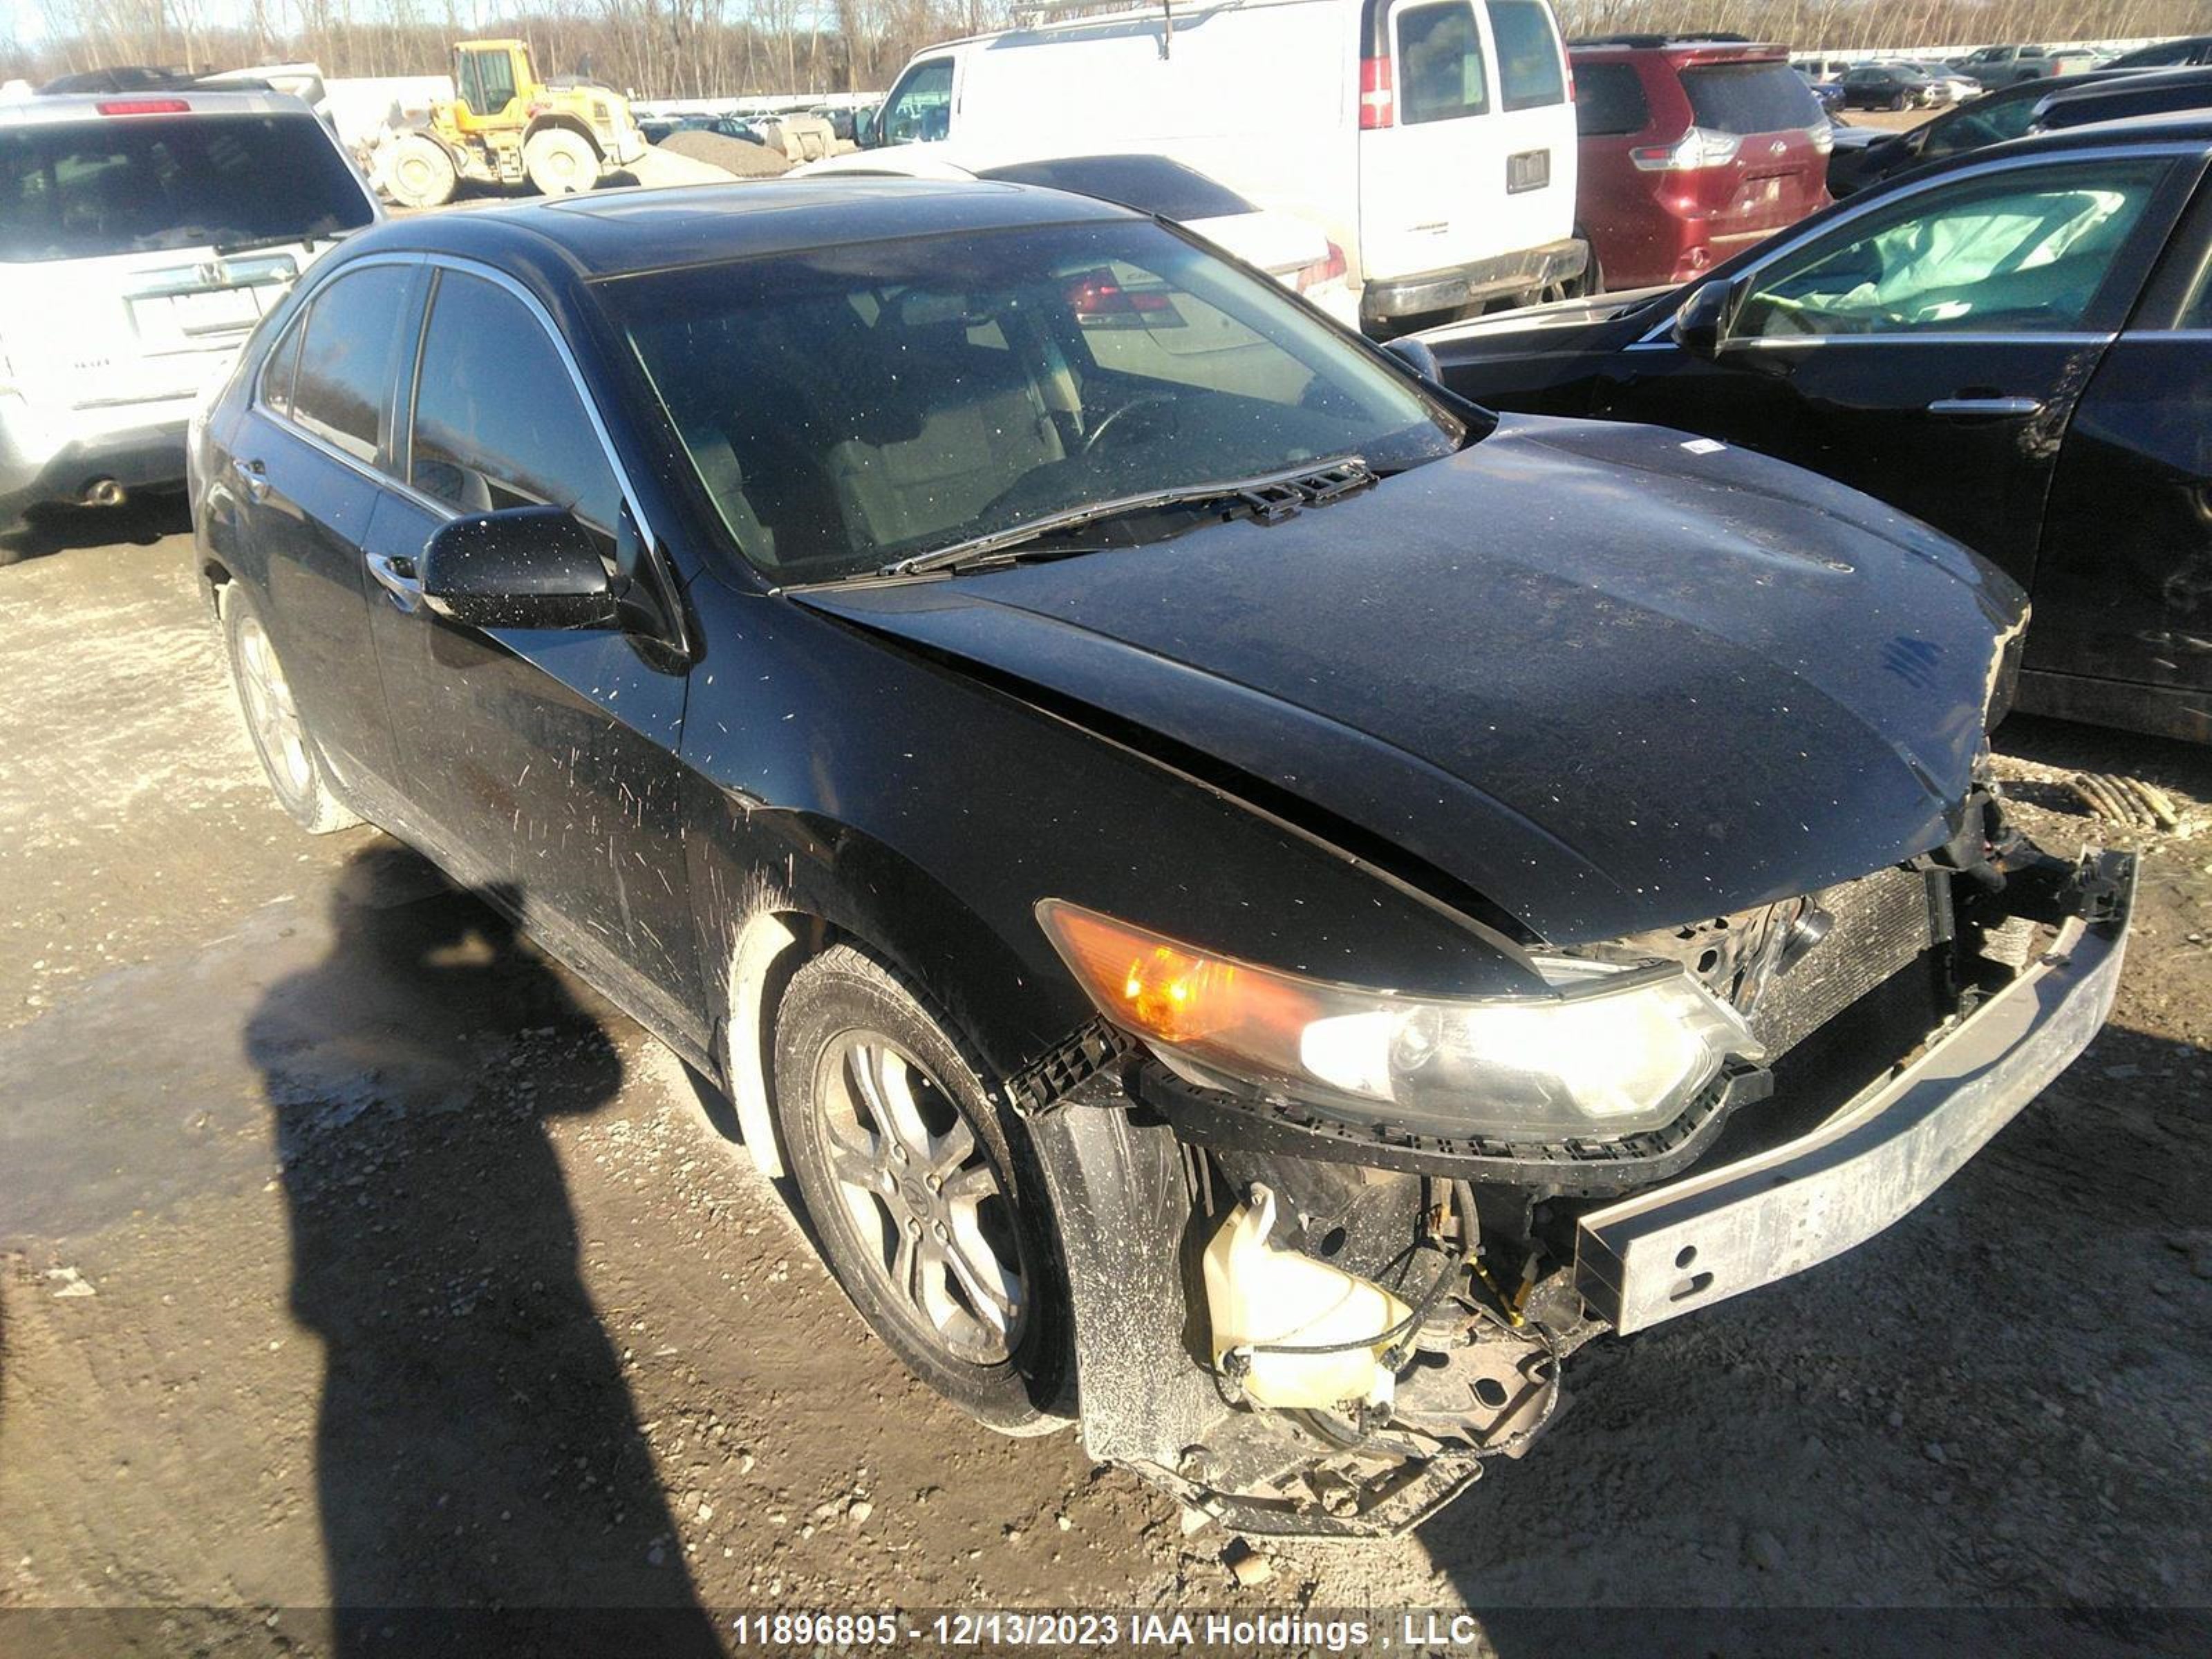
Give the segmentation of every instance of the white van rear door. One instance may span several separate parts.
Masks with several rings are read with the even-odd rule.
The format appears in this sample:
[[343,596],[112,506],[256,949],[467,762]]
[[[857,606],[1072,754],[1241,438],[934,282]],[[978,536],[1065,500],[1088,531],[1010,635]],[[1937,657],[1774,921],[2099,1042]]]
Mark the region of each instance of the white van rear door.
[[1395,0],[1387,20],[1388,58],[1363,64],[1360,166],[1359,257],[1364,281],[1389,280],[1461,267],[1519,246],[1502,237],[1498,211],[1504,194],[1504,133],[1496,114],[1496,89],[1471,0]]
[[1534,247],[1565,240],[1574,232],[1578,145],[1564,53],[1552,9],[1544,0],[1484,0],[1482,13],[1496,73],[1493,124],[1503,159],[1503,172],[1484,185],[1492,191],[1500,251]]

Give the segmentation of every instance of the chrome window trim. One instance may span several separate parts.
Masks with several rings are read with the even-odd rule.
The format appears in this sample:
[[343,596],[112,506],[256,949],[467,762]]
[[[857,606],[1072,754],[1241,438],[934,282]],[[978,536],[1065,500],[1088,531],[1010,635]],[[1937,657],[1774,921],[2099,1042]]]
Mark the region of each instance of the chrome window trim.
[[[2118,336],[2114,331],[1932,331],[1881,333],[1750,337],[1721,342],[1718,349],[1724,351],[1879,345],[1893,348],[1908,344],[1959,346],[1972,344],[2030,345],[2108,344]],[[1674,341],[1665,338],[1634,342],[1624,350],[1673,349]]]
[[[639,530],[648,556],[654,556],[659,541],[640,503],[639,495],[617,451],[605,422],[571,349],[543,304],[524,286],[502,270],[458,256],[434,252],[424,258],[430,266],[486,281],[516,299],[534,319],[563,367],[618,487],[622,502]],[[410,397],[405,416],[410,449],[415,404],[420,388],[410,376]],[[435,310],[435,291],[428,297],[423,319],[423,340]],[[436,509],[447,520],[465,516],[447,503],[435,502]],[[432,501],[403,480],[402,486],[413,498],[428,504]]]
[[[1967,180],[2014,171],[2076,163],[2084,160],[2194,157],[2203,161],[2208,153],[2202,141],[2169,141],[2077,149],[2062,149],[2000,157],[1966,166],[1919,184],[1909,191],[1868,192],[1857,205],[1819,227],[1784,240],[1735,275],[1732,283],[1756,277],[1761,271],[1802,247],[1902,199],[1909,199]],[[1674,320],[1672,313],[1626,349],[1634,349],[1655,343],[1671,347],[1672,342],[1663,337]],[[1908,336],[1902,333],[1858,337],[1808,337],[1826,339],[1867,338],[1893,342]],[[2005,337],[1994,334],[1954,333],[1949,337],[1954,343],[1963,337],[1987,341]],[[2089,332],[2026,336],[2034,339],[2096,337]],[[1702,284],[1684,284],[1685,292]],[[1922,334],[1910,337],[1931,338],[1932,335]],[[1748,342],[1723,342],[1724,346]]]
[[[297,308],[255,372],[249,408],[271,421],[281,422],[290,432],[326,454],[340,459],[354,470],[380,482],[391,477],[373,463],[343,451],[296,418],[297,385],[295,361],[291,407],[281,411],[270,406],[263,398],[264,383],[270,362],[282,351],[285,341],[307,326],[312,311],[326,289],[348,273],[376,266],[417,267],[423,263],[423,255],[403,252],[368,254],[333,267],[329,260],[320,261],[296,281],[293,291],[300,296]],[[300,341],[303,356],[305,340]]]
[[[441,253],[394,252],[366,254],[332,267],[325,261],[300,298],[301,313],[312,308],[326,288],[347,273],[376,264],[449,270],[489,283],[520,301],[551,344],[588,419],[603,454],[615,477],[623,506],[637,526],[647,556],[658,557],[659,541],[574,355],[545,308],[525,287],[502,271],[467,258]],[[268,419],[283,423],[295,436],[380,487],[392,489],[446,523],[466,515],[448,503],[428,496],[404,478],[339,450],[284,412],[270,408],[261,398],[261,371],[257,370],[251,407]],[[404,432],[411,441],[416,375],[408,374],[410,397],[405,409],[394,409],[394,437]],[[434,289],[418,318],[417,352],[436,302]],[[296,316],[285,332],[298,325]]]

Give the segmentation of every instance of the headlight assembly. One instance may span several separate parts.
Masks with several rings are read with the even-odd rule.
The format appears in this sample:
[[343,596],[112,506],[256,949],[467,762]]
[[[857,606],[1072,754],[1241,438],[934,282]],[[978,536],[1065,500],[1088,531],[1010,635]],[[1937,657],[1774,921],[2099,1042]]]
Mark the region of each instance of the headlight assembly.
[[1477,999],[1426,998],[1332,983],[1221,957],[1056,899],[1037,905],[1039,922],[1074,975],[1108,1019],[1142,1039],[1155,1055],[1188,1080],[1208,1087],[1237,1082],[1283,1094],[1351,1123],[1383,1121],[1410,1133],[1449,1138],[1488,1135],[1518,1140],[1626,1136],[1666,1126],[1714,1079],[1729,1055],[1756,1061],[1764,1052],[1741,1018],[1672,962],[1625,966],[1558,955],[1532,958],[1547,988],[1526,994]]

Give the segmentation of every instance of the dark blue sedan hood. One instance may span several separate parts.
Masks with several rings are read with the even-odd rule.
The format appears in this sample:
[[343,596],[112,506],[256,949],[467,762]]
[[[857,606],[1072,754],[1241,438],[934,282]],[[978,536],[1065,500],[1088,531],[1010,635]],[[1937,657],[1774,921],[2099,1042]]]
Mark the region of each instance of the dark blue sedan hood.
[[1651,428],[1509,416],[1490,439],[1353,498],[1272,526],[1232,522],[1152,545],[947,580],[819,589],[794,595],[805,604],[1159,733],[1399,848],[1482,894],[1555,943],[1583,942],[1724,913],[1866,873],[1940,845],[1969,786],[1999,644],[2023,611],[2018,589],[1956,544],[1864,496],[1779,463]]

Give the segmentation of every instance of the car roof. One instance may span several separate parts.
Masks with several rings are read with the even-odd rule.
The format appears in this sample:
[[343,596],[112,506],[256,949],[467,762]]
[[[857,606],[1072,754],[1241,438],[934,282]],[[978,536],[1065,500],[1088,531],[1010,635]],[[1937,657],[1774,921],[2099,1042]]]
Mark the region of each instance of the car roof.
[[2212,86],[2212,65],[2178,65],[2128,71],[2109,72],[2091,76],[2060,77],[2048,81],[2046,95],[2053,103],[2122,98],[2145,91],[2154,92],[2175,87]]
[[2002,156],[2038,155],[2054,151],[2097,149],[2155,143],[2189,147],[2212,146],[2212,112],[2193,110],[2143,114],[2037,134],[1959,154],[1899,177],[1919,178]]
[[2189,110],[2178,112],[2152,112],[2087,124],[2016,141],[2002,148],[2009,149],[2055,147],[2069,139],[2117,143],[2142,142],[2147,139],[2212,144],[2212,110]]
[[[0,125],[28,126],[91,120],[128,120],[152,115],[294,114],[313,114],[309,106],[295,95],[260,88],[220,91],[151,87],[111,93],[41,94],[0,103]],[[131,112],[129,106],[159,106]]]
[[1618,33],[1570,39],[1566,44],[1571,58],[1625,56],[1655,54],[1681,64],[1698,59],[1721,62],[1786,59],[1787,49],[1779,44],[1723,33],[1668,35],[1636,33]]
[[347,252],[412,250],[539,268],[559,264],[588,280],[881,240],[1033,225],[1142,218],[1127,209],[1066,193],[1012,184],[830,175],[818,179],[776,179],[661,189],[606,191],[476,211],[442,211],[391,221],[349,240]]

